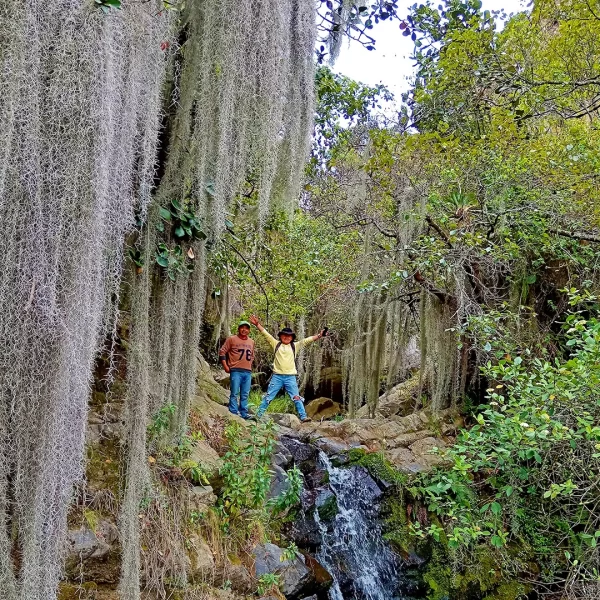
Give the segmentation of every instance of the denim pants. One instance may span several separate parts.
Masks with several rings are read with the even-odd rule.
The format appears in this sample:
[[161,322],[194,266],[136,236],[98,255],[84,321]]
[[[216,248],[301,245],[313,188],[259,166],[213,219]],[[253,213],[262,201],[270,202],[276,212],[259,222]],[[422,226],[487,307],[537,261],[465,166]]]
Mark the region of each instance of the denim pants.
[[263,398],[256,416],[261,417],[265,412],[269,404],[277,395],[283,387],[294,403],[300,419],[306,419],[306,414],[303,403],[304,399],[299,396],[299,392],[296,375],[289,375],[273,374],[266,393]]
[[234,414],[238,414],[238,404],[237,397],[240,396],[239,409],[239,413],[241,417],[246,418],[248,415],[248,401],[251,384],[251,372],[246,370],[236,369],[232,369],[230,375],[230,390],[229,411]]

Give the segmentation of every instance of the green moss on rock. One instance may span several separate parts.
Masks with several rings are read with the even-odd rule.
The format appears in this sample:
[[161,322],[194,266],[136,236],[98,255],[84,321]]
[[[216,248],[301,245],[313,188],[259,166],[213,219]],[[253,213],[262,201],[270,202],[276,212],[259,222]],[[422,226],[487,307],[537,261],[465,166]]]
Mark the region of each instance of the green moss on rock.
[[374,479],[398,486],[404,486],[408,481],[408,477],[404,474],[394,468],[392,464],[379,452],[367,452],[362,449],[351,449],[348,454],[349,460],[348,466],[361,466],[367,469],[370,474]]

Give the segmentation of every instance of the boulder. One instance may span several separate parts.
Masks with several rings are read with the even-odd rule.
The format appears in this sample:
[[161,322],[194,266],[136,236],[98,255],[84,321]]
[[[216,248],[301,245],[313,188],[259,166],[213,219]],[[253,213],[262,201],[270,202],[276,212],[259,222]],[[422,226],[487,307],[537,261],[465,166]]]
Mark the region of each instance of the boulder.
[[202,581],[213,575],[215,563],[212,551],[205,540],[198,535],[192,535],[188,540],[188,552],[191,563],[190,576],[194,581]]
[[313,444],[318,448],[330,456],[340,454],[349,450],[353,446],[339,438],[319,437],[314,440]]
[[268,417],[270,417],[277,425],[294,430],[299,428],[301,424],[299,418],[295,415],[287,413],[268,413]]
[[434,448],[444,449],[446,445],[444,441],[433,437],[427,437],[414,442],[410,447],[411,452],[415,455],[417,462],[424,464],[426,467],[431,468],[445,463],[443,457],[438,454],[433,454],[432,452]]
[[317,460],[318,454],[318,449],[307,443],[302,442],[294,438],[287,436],[282,436],[280,439],[281,444],[288,450],[292,457],[295,464],[298,465],[308,461],[312,462]]
[[212,485],[199,485],[191,488],[189,492],[190,507],[197,513],[200,514],[204,513],[212,506],[216,503],[217,498],[213,491]]
[[68,548],[67,563],[75,563],[84,562],[89,559],[95,559],[102,558],[109,554],[111,548],[111,544],[101,536],[87,527],[82,527],[75,530],[69,530],[67,538]]
[[[375,416],[382,417],[386,418],[395,415],[405,416],[412,410],[420,388],[419,374],[415,374],[409,379],[395,386],[386,392],[379,398]],[[368,406],[362,406],[357,413],[357,417],[368,417]]]
[[302,512],[294,521],[289,531],[289,538],[295,542],[299,546],[308,550],[315,551],[322,543],[321,533],[318,525],[315,519],[313,509],[306,512]]
[[225,564],[218,570],[215,576],[214,585],[221,587],[229,587],[235,592],[242,594],[247,594],[251,593],[255,585],[253,580],[247,568],[241,562],[238,557],[233,556],[231,560],[226,560]]
[[383,492],[371,476],[366,468],[362,467],[351,467],[355,472],[355,480],[356,486],[360,491],[362,497],[370,502],[375,502],[381,498],[383,494]]
[[293,458],[291,454],[287,448],[280,442],[276,441],[273,448],[272,463],[274,465],[285,469],[291,465]]
[[210,366],[200,353],[198,353],[198,363],[196,385],[196,395],[212,401],[222,405],[227,405],[229,400],[229,392],[220,385],[215,379]]
[[306,407],[307,415],[314,420],[322,420],[329,419],[341,414],[341,405],[330,398],[322,397],[311,401]]
[[198,463],[204,470],[209,478],[217,473],[224,463],[216,451],[204,440],[200,440],[195,443],[190,455],[190,460]]
[[[302,554],[296,556],[292,559],[283,560],[283,550],[274,544],[267,543],[258,546],[254,549],[255,567],[255,575],[256,579],[268,573],[275,573],[281,577],[281,592],[290,600],[297,600],[311,594],[322,585],[325,590],[331,583],[331,576],[329,576],[329,584],[326,583],[327,578],[323,575],[323,571],[328,574],[323,567],[319,565],[321,571],[317,568],[318,562],[313,558],[307,560],[306,555]],[[318,583],[317,578],[321,579],[323,583]]]

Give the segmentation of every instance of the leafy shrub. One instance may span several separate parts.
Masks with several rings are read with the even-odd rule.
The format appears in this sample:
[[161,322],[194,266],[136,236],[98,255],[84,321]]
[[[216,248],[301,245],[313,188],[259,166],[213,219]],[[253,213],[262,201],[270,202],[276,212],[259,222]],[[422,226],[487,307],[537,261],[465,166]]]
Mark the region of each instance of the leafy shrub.
[[541,568],[539,578],[547,585],[579,590],[599,579],[600,563],[598,548],[600,537],[600,514],[597,509],[600,496],[600,320],[589,316],[590,306],[583,312],[573,312],[566,320],[564,331],[565,348],[570,352],[566,359],[542,360],[526,352],[514,359],[508,356],[495,364],[489,362],[483,369],[488,381],[494,382],[488,391],[488,404],[479,407],[473,428],[460,432],[455,445],[443,453],[453,466],[448,470],[440,469],[416,478],[409,492],[438,516],[444,526],[412,524],[412,534],[422,537],[429,536],[438,542],[444,536],[449,548],[473,557],[477,548],[486,545],[499,552],[500,568],[515,574],[527,568],[525,561],[533,558]]
[[292,508],[298,504],[302,487],[301,473],[295,468],[287,473],[288,483],[286,490],[278,497],[267,500],[272,478],[271,460],[275,439],[274,424],[269,421],[245,427],[236,422],[231,422],[224,431],[230,449],[223,458],[224,463],[220,473],[223,479],[223,484],[217,508],[222,521],[222,527],[227,532],[234,532],[242,539],[248,538],[256,526],[260,526],[262,531],[269,531],[277,528],[277,524],[287,517]]

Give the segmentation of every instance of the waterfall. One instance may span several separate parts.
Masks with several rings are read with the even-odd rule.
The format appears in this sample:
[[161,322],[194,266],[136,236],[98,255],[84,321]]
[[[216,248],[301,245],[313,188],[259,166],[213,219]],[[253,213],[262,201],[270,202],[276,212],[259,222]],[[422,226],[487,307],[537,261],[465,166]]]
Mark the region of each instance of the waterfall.
[[318,509],[314,511],[314,517],[320,532],[322,541],[317,554],[317,559],[333,575],[334,582],[329,592],[329,600],[406,600],[405,596],[400,592],[404,582],[399,557],[393,553],[383,538],[378,518],[379,502],[383,494],[363,467],[335,468],[325,453],[319,452],[319,466],[328,472],[330,488],[337,500],[338,512],[329,523],[320,518]]

